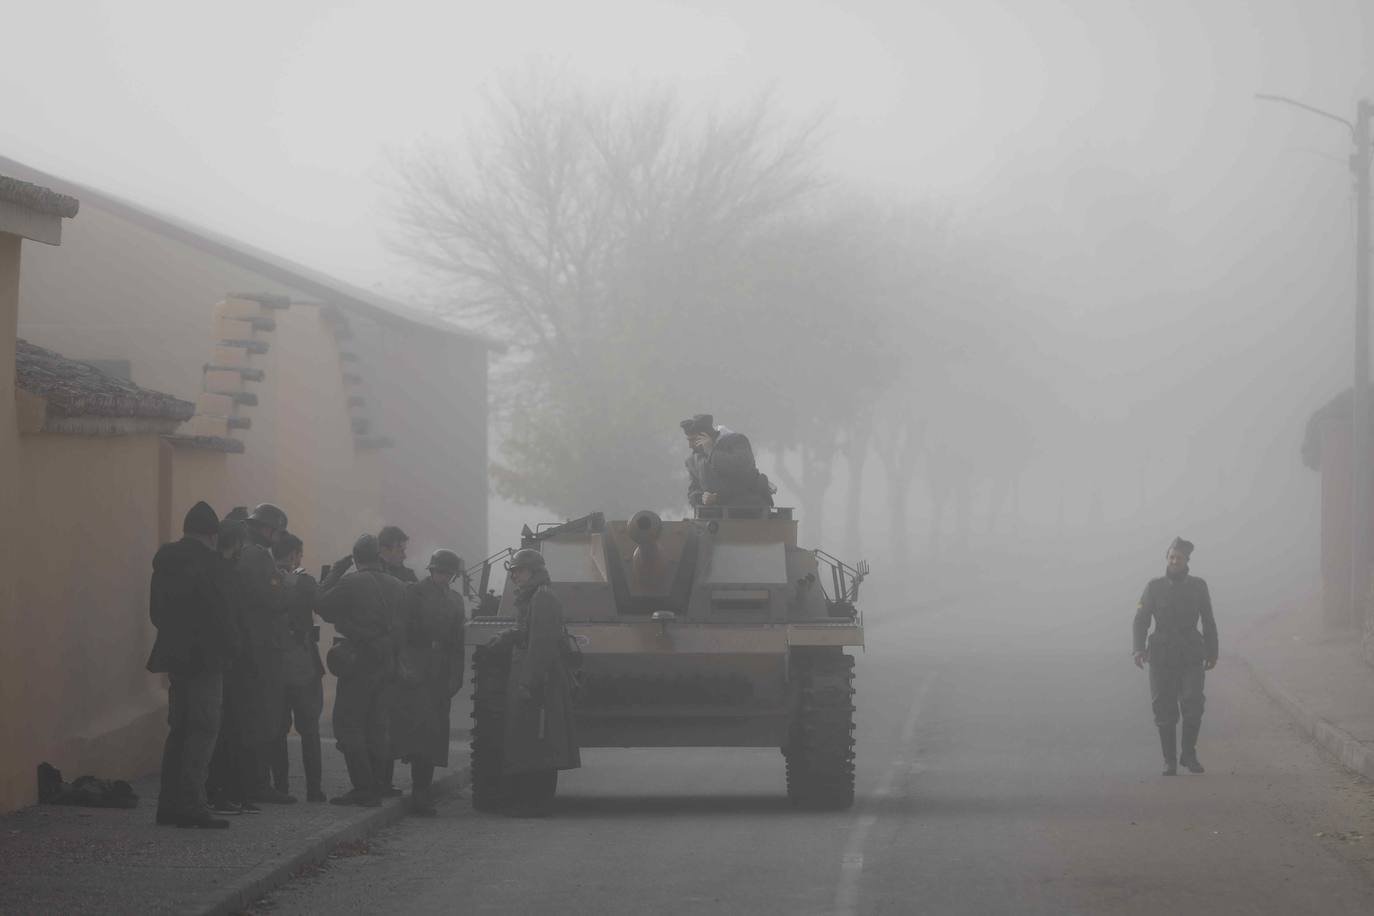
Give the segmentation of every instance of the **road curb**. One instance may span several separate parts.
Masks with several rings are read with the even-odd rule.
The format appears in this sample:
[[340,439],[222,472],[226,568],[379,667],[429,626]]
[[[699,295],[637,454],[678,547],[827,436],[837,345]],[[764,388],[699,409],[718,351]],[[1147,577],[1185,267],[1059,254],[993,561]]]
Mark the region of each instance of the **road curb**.
[[1319,745],[1335,756],[1345,768],[1374,782],[1374,747],[1361,742],[1342,729],[1315,714],[1243,655],[1233,653],[1232,658],[1239,660],[1263,692],[1280,705],[1301,728]]
[[[409,796],[391,800],[351,821],[323,831],[308,840],[303,850],[283,860],[259,866],[245,875],[231,887],[216,889],[210,897],[187,907],[187,912],[208,916],[233,916],[246,910],[257,900],[289,881],[302,867],[322,864],[338,844],[363,839],[399,822],[406,816]],[[442,793],[460,790],[468,784],[469,773],[465,761],[460,770],[434,780],[434,788]]]

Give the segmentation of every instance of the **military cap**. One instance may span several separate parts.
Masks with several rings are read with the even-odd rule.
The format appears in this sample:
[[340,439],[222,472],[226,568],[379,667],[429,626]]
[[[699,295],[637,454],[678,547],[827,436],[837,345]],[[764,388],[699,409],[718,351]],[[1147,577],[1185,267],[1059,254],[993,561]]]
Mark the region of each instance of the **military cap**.
[[681,421],[680,425],[686,435],[690,436],[701,433],[711,434],[715,432],[714,420],[712,414],[697,414],[690,418]]
[[456,553],[447,549],[438,549],[433,552],[427,564],[427,569],[453,575],[457,575],[461,571],[462,561]]
[[1180,537],[1176,537],[1171,543],[1169,549],[1176,550],[1181,553],[1186,557],[1190,558],[1194,548],[1194,544]]

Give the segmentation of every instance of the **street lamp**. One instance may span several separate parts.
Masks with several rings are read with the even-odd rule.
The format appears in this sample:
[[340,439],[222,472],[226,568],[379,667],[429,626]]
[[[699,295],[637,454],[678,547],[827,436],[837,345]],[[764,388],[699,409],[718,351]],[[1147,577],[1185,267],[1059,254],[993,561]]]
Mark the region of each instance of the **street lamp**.
[[1290,105],[1346,126],[1350,133],[1353,149],[1348,162],[1353,173],[1357,212],[1354,382],[1352,392],[1353,428],[1352,440],[1353,514],[1351,537],[1351,618],[1363,625],[1363,615],[1355,613],[1367,595],[1370,584],[1368,568],[1371,503],[1371,473],[1374,469],[1370,454],[1371,436],[1369,417],[1370,226],[1370,127],[1374,104],[1365,98],[1358,102],[1355,122],[1288,97],[1257,93],[1256,99]]

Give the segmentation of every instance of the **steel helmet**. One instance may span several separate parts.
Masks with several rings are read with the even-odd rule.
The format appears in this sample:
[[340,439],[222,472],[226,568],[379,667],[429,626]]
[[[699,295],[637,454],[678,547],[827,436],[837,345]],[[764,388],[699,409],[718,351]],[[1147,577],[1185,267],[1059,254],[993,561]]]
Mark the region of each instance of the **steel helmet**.
[[427,564],[427,569],[456,576],[461,570],[462,562],[457,553],[447,549],[438,549],[433,552]]
[[285,530],[288,526],[288,519],[286,513],[278,507],[269,503],[264,503],[256,506],[248,517],[248,521],[254,523],[279,530]]
[[545,561],[542,555],[536,548],[523,548],[516,551],[509,561],[504,565],[507,571],[525,568],[530,569],[545,569]]

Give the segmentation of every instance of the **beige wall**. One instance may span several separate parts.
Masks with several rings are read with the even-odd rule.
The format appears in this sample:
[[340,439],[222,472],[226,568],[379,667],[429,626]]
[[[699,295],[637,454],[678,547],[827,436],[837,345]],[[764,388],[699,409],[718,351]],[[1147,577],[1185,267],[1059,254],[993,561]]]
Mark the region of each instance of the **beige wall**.
[[89,772],[108,777],[133,777],[156,768],[166,703],[160,679],[147,674],[143,666],[154,635],[146,610],[151,558],[157,546],[159,438],[152,436],[102,438],[41,434],[20,438],[18,470],[22,485],[14,516],[23,535],[13,556],[15,612],[1,644],[5,690],[0,702],[0,721],[7,723],[5,753],[0,756],[0,807],[8,809],[35,800],[35,764],[48,759],[70,778]]
[[[20,621],[16,605],[14,580],[18,559],[15,548],[18,493],[18,438],[15,410],[15,333],[21,242],[18,236],[0,233],[0,519],[6,520],[0,527],[0,633],[11,634],[19,631]],[[24,718],[16,713],[21,707],[16,661],[21,656],[13,641],[0,638],[0,748],[15,747],[25,723]],[[11,809],[22,795],[19,777],[7,765],[12,755],[0,755],[0,810]]]

